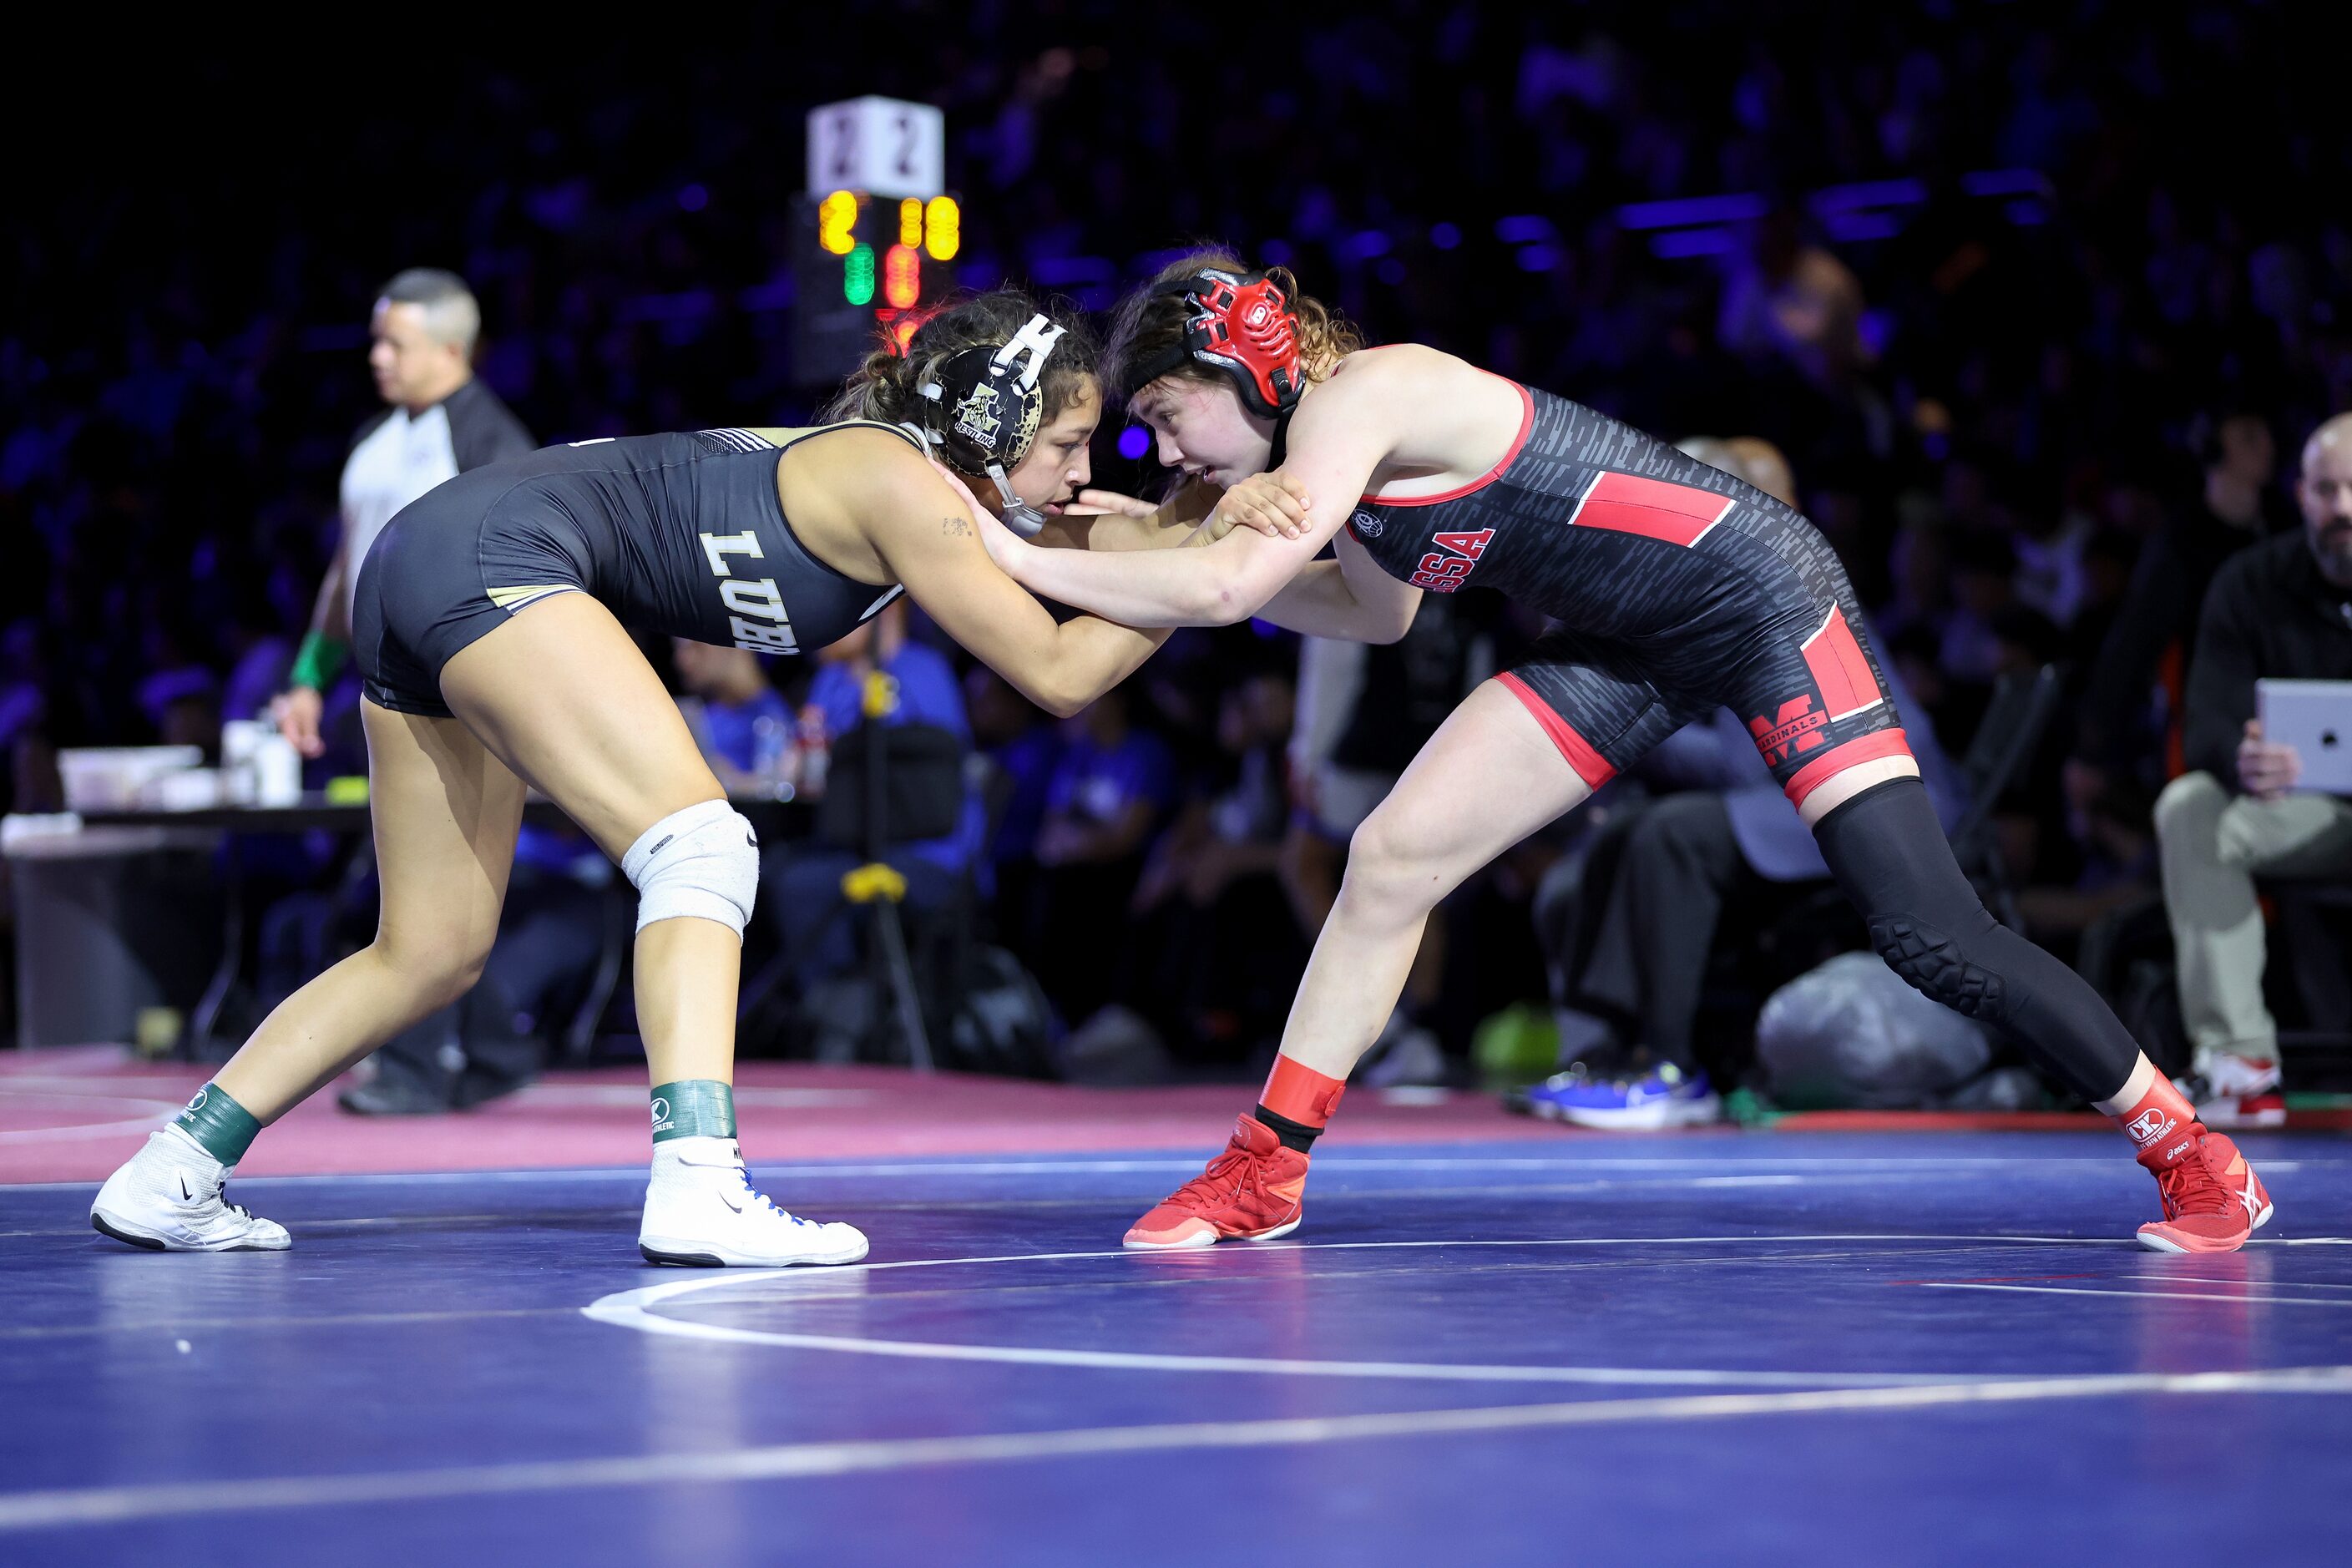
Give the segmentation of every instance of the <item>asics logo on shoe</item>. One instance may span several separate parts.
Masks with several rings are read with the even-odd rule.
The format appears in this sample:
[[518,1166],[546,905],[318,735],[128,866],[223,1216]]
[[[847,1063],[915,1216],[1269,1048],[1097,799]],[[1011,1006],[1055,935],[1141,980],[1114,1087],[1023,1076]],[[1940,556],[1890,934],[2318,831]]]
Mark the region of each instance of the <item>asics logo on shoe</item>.
[[2126,1131],[2136,1142],[2144,1145],[2153,1142],[2171,1131],[2175,1124],[2169,1113],[2159,1108],[2153,1108],[2143,1112],[2126,1123]]
[[2256,1222],[2262,1207],[2255,1183],[2242,1154],[2232,1158],[2228,1168],[2221,1173],[2224,1181],[2231,1184],[2232,1194],[2245,1209],[2251,1222]]

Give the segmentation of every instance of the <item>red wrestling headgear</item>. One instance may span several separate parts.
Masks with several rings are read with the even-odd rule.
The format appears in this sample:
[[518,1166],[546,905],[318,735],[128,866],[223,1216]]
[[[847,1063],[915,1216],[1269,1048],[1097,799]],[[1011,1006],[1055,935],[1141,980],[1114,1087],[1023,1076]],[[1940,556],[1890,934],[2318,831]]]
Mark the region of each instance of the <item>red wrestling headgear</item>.
[[1260,416],[1279,417],[1294,407],[1306,385],[1298,343],[1297,319],[1284,290],[1263,271],[1235,272],[1217,268],[1204,268],[1192,275],[1159,285],[1153,293],[1181,296],[1192,312],[1187,320],[1182,346],[1137,368],[1138,387],[1175,369],[1190,359],[1223,371],[1234,379],[1244,405]]

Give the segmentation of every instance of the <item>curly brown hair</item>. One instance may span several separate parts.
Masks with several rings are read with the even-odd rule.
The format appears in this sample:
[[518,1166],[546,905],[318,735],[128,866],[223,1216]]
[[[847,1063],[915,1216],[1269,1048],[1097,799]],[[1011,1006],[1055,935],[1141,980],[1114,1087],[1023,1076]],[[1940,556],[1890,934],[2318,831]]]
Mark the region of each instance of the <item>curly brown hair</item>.
[[[1107,384],[1130,398],[1141,386],[1130,384],[1135,367],[1159,362],[1181,346],[1189,310],[1181,295],[1158,292],[1163,285],[1185,279],[1207,268],[1246,273],[1251,268],[1228,247],[1208,247],[1192,251],[1171,262],[1121,302],[1115,315],[1104,357]],[[1285,293],[1296,316],[1302,367],[1309,383],[1327,379],[1345,356],[1367,346],[1360,331],[1333,310],[1301,290],[1295,276],[1286,268],[1271,268],[1266,274]],[[1227,381],[1223,372],[1188,358],[1166,375],[1216,384]]]
[[1050,423],[1100,377],[1100,348],[1083,310],[1059,296],[1039,300],[1018,289],[951,297],[915,331],[903,352],[888,336],[866,357],[818,416],[824,423],[857,419],[920,424],[919,388],[942,361],[967,348],[1003,344],[1015,337],[1033,316],[1042,314],[1066,331],[1050,355],[1039,384],[1045,399],[1040,419]]

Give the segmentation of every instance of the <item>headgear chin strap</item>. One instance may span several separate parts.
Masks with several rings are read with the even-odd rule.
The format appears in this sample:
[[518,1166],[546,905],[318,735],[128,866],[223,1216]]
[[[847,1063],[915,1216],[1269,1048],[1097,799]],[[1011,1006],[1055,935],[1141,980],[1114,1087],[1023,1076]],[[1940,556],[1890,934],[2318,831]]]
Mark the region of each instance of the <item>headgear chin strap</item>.
[[1192,360],[1223,371],[1233,378],[1244,406],[1261,417],[1278,418],[1295,405],[1306,386],[1296,314],[1286,293],[1263,271],[1238,272],[1218,268],[1203,268],[1191,275],[1158,285],[1153,293],[1181,296],[1190,309],[1181,346],[1136,367],[1138,388]]
[[1039,381],[1052,352],[1066,331],[1041,313],[1034,316],[1011,341],[1001,346],[979,345],[956,352],[936,365],[917,389],[922,401],[916,432],[950,467],[964,474],[983,475],[993,481],[1003,502],[1003,521],[1024,538],[1034,537],[1048,521],[1045,514],[1020,500],[1011,483],[1008,471],[1027,455],[1038,433],[1044,401]]

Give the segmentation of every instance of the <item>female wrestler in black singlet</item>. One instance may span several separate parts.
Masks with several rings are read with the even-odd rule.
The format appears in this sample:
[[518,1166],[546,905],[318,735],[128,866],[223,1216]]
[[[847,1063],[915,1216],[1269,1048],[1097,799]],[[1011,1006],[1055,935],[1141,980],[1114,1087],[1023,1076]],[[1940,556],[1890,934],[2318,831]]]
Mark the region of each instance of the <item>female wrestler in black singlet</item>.
[[[1164,637],[1087,616],[1062,624],[992,564],[979,540],[971,491],[931,460],[932,450],[969,475],[991,508],[1069,533],[1078,520],[1055,521],[1087,478],[1087,447],[1101,407],[1093,346],[1076,314],[999,293],[936,314],[902,355],[879,354],[852,381],[846,405],[889,419],[803,429],[729,429],[575,443],[473,471],[438,488],[394,518],[362,568],[355,620],[383,910],[376,939],[284,1001],[184,1114],[109,1181],[92,1209],[96,1226],[138,1247],[212,1250],[285,1247],[287,1232],[220,1200],[222,1182],[257,1132],[397,1031],[464,993],[478,974],[495,933],[528,783],[555,801],[622,867],[641,894],[635,964],[637,1015],[652,1073],[655,1164],[639,1245],[662,1261],[767,1265],[854,1261],[867,1244],[852,1226],[797,1221],[748,1187],[734,1137],[731,1074],[740,934],[756,884],[757,846],[698,752],[675,702],[631,639],[633,628],[785,654],[838,638],[903,590],[949,634],[1049,711],[1070,713],[1130,672]],[[1175,542],[1183,531],[1157,516],[1112,515],[1092,528],[1097,548]]]
[[2166,1217],[2141,1229],[2144,1244],[2168,1250],[2233,1250],[2270,1211],[2260,1184],[2226,1138],[2209,1132],[2085,983],[1987,913],[1952,858],[1870,651],[1850,584],[1828,544],[1801,515],[1749,486],[1598,413],[1416,344],[1370,350],[1283,272],[1254,273],[1232,256],[1207,252],[1178,261],[1124,307],[1113,342],[1134,416],[1153,429],[1163,461],[1223,487],[1276,468],[1307,507],[1252,483],[1221,511],[1298,513],[1299,538],[1241,530],[1204,550],[1146,561],[1036,549],[994,528],[988,545],[1010,574],[1039,594],[1136,626],[1228,622],[1257,614],[1311,634],[1383,641],[1402,635],[1421,594],[1490,585],[1555,619],[1528,658],[1465,699],[1354,837],[1340,898],[1318,939],[1262,1102],[1209,1171],[1138,1222],[1130,1246],[1181,1247],[1283,1234],[1297,1223],[1307,1148],[1395,1002],[1429,910],[1471,872],[1566,810],[1682,723],[1727,704],[1740,716],[1891,966],[1927,994],[2004,1027],[2126,1128],[2161,1186]]

